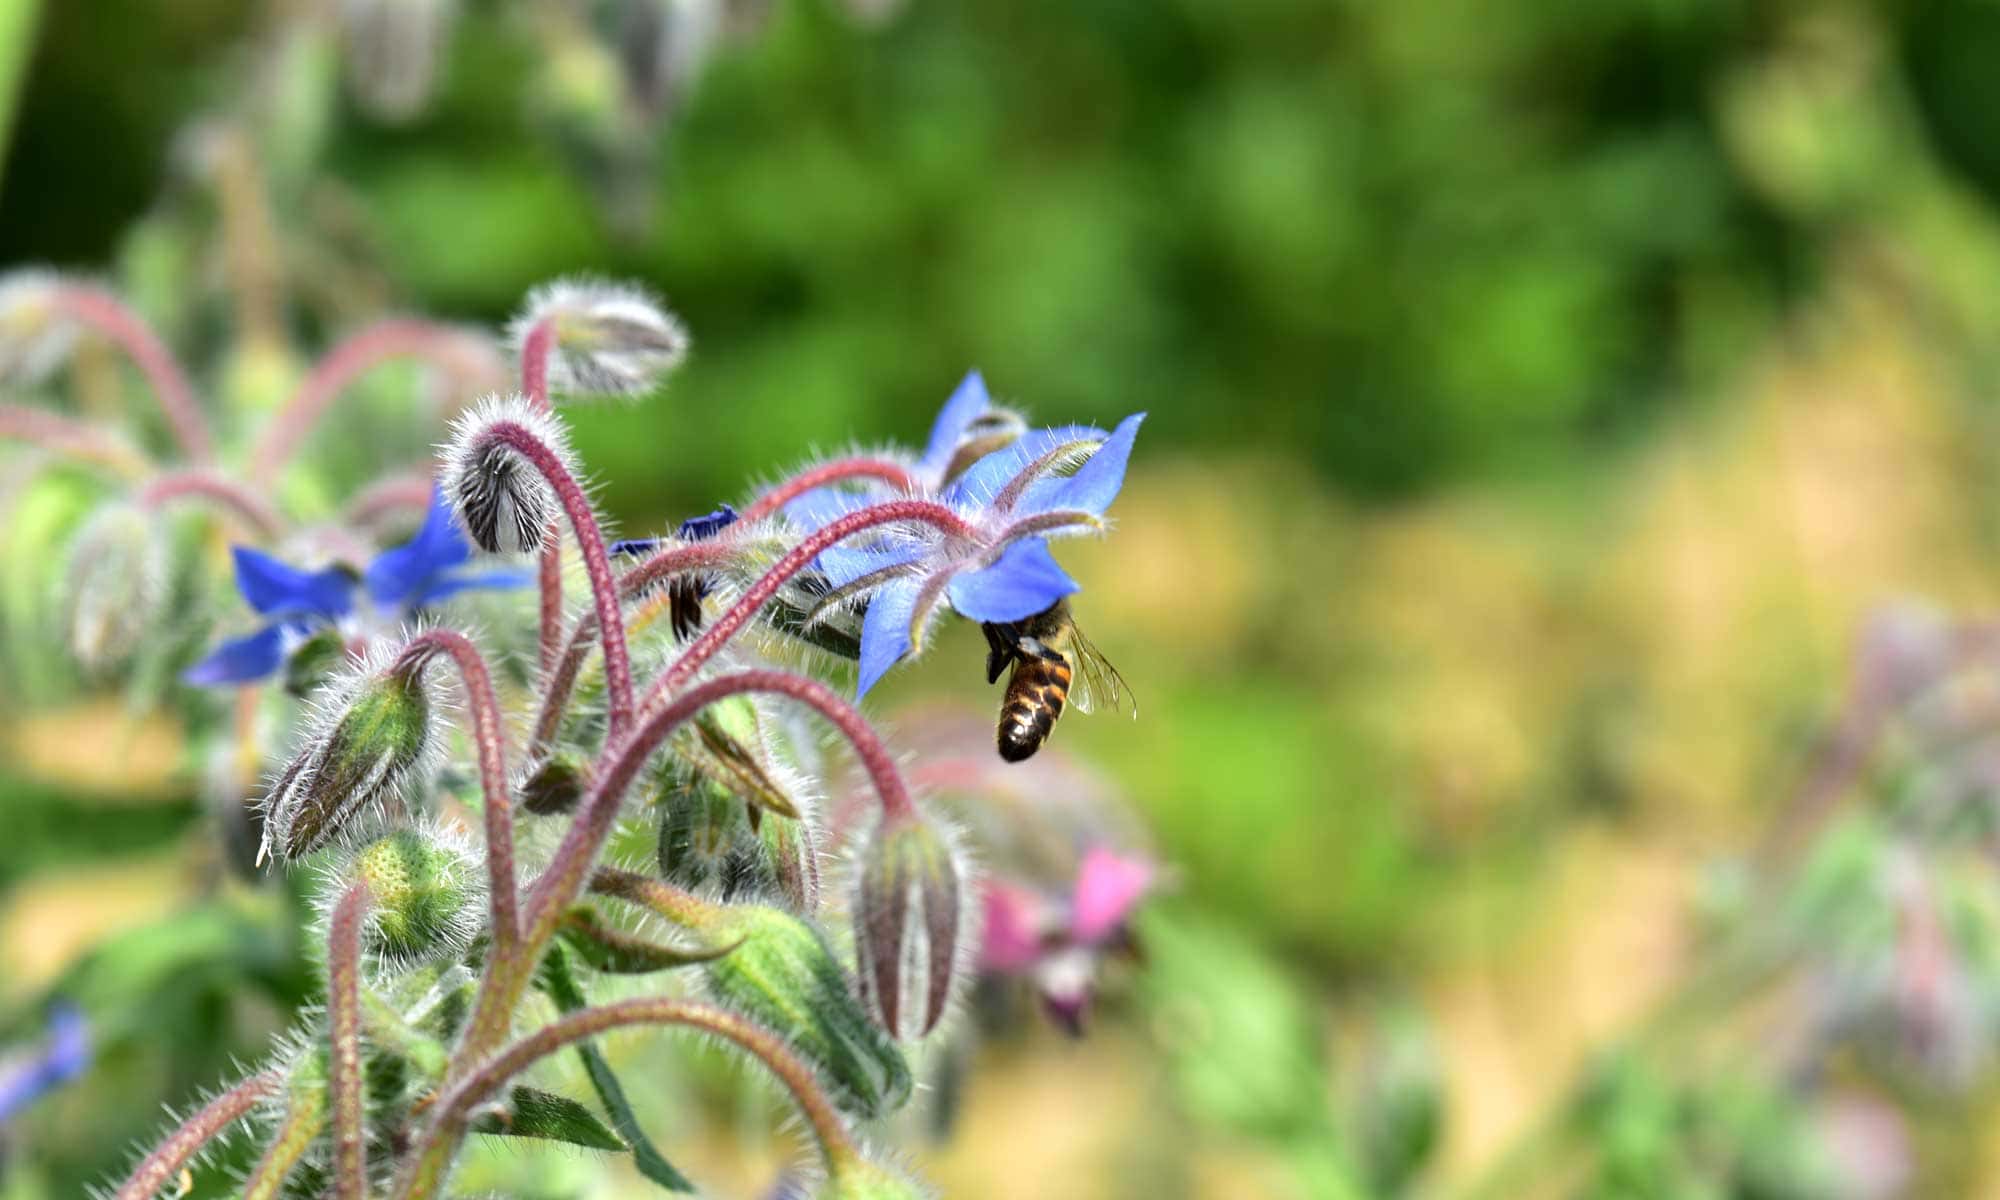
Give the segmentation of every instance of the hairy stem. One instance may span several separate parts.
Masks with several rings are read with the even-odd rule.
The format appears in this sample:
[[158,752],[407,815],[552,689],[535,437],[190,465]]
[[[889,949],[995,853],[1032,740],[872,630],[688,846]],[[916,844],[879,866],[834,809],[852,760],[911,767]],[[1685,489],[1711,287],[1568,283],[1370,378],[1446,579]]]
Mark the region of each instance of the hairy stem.
[[213,461],[214,445],[209,426],[195,399],[194,392],[177,360],[146,322],[122,300],[102,289],[88,284],[65,283],[57,291],[56,302],[62,312],[99,332],[124,350],[145,377],[182,451],[198,464]]
[[559,528],[552,522],[546,531],[538,566],[539,608],[539,668],[543,678],[547,678],[555,662],[563,625],[563,585]]
[[326,353],[267,426],[248,461],[253,482],[268,483],[293,456],[306,436],[350,385],[373,368],[396,358],[415,357],[448,369],[459,368],[472,361],[473,336],[455,327],[414,319],[391,319],[369,326],[345,338]]
[[366,884],[357,883],[349,887],[335,907],[331,921],[328,946],[329,1086],[333,1132],[333,1171],[336,1200],[366,1200],[367,1182],[365,1103],[363,1091],[361,1012],[361,932],[372,899]]
[[758,579],[733,605],[688,646],[648,692],[640,711],[648,711],[672,694],[749,623],[789,580],[807,567],[819,553],[850,536],[880,526],[899,523],[925,523],[953,537],[972,538],[977,532],[947,506],[925,500],[902,500],[883,503],[846,514],[804,538]]
[[108,430],[43,409],[16,404],[0,404],[0,438],[26,442],[74,459],[100,464],[115,471],[129,474],[146,470],[149,464],[145,454]]
[[592,876],[589,889],[594,893],[621,899],[648,909],[672,923],[687,929],[698,930],[719,912],[719,906],[663,881],[633,872],[610,868],[599,868]]
[[911,816],[916,811],[888,749],[864,719],[832,690],[814,680],[779,670],[750,670],[713,679],[674,698],[658,711],[648,714],[628,740],[607,750],[608,764],[600,770],[586,799],[550,864],[531,891],[525,916],[527,946],[532,950],[545,944],[565,909],[581,891],[615,820],[625,792],[651,755],[675,729],[714,702],[736,695],[758,693],[786,696],[814,708],[848,739],[877,791],[885,816]]
[[238,520],[246,530],[259,538],[267,540],[275,538],[283,528],[282,518],[263,498],[245,486],[216,473],[202,470],[169,471],[152,479],[138,492],[138,502],[144,507],[159,507],[175,499],[196,498],[220,508]]
[[890,459],[867,456],[857,456],[835,460],[803,471],[762,495],[740,515],[743,521],[757,521],[775,513],[792,500],[818,487],[854,479],[874,479],[887,483],[902,493],[914,493],[919,487],[904,465]]
[[510,789],[506,773],[501,715],[488,666],[475,645],[464,634],[448,629],[431,629],[415,636],[405,645],[392,669],[403,672],[420,671],[435,654],[449,655],[458,670],[472,720],[482,788],[491,934],[496,955],[504,954],[516,944],[520,931]]
[[276,1200],[288,1176],[314,1144],[327,1125],[326,1096],[319,1087],[293,1087],[284,1119],[274,1132],[263,1154],[246,1179],[240,1200]]
[[[546,670],[542,700],[528,751],[531,760],[546,750],[556,736],[587,655],[588,642],[597,635],[595,611],[582,614],[553,670]],[[663,580],[692,571],[717,568],[727,562],[731,552],[727,544],[714,540],[664,547],[619,578],[620,601],[628,601]]]
[[490,955],[459,1052],[459,1059],[495,1048],[510,1029],[510,1017],[547,945],[592,874],[592,868],[616,820],[625,793],[651,755],[674,730],[712,703],[738,694],[765,693],[790,697],[816,709],[849,740],[877,791],[885,818],[916,816],[916,808],[884,743],[859,714],[828,687],[808,678],[776,670],[740,672],[706,682],[646,716],[628,738],[609,749],[594,776],[591,789],[547,868],[529,893],[523,918],[523,939],[513,955]]
[[399,1200],[418,1200],[439,1194],[475,1107],[527,1067],[572,1044],[618,1028],[639,1025],[676,1025],[701,1030],[731,1041],[759,1060],[788,1089],[833,1171],[858,1159],[860,1149],[834,1106],[809,1069],[776,1036],[741,1017],[710,1005],[668,998],[644,997],[575,1012],[559,1019],[485,1060],[443,1094],[410,1162],[392,1194]]
[[[488,427],[483,437],[506,445],[534,465],[553,488],[570,521],[591,584],[605,666],[611,736],[616,737],[630,724],[633,711],[632,681],[622,613],[602,534],[585,493],[556,453],[524,426],[511,421],[499,421]],[[544,618],[546,622],[547,580],[545,567]],[[553,538],[546,538],[544,548],[556,545]]]
[[[546,537],[539,564],[540,612],[539,635],[539,667],[546,678],[554,664],[561,637],[563,601],[562,596],[561,553],[558,538]],[[552,414],[553,406],[548,387],[548,361],[554,345],[555,327],[553,317],[545,317],[530,327],[521,345],[521,386],[524,394],[536,411]]]
[[260,1102],[277,1091],[281,1084],[281,1076],[274,1070],[249,1077],[212,1099],[143,1158],[114,1195],[114,1200],[152,1200],[200,1149],[246,1115]]
[[342,522],[351,527],[367,526],[389,514],[401,510],[414,510],[420,513],[429,507],[435,483],[426,472],[410,472],[384,476],[366,485],[350,499],[342,515]]

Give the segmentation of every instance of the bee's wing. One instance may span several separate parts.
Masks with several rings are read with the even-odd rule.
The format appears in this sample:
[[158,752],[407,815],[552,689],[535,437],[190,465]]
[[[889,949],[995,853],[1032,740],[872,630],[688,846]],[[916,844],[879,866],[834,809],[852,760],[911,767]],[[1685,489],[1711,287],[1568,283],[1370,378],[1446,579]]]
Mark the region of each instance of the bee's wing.
[[1100,705],[1112,711],[1130,711],[1133,716],[1137,715],[1136,703],[1124,678],[1083,634],[1080,629],[1073,629],[1070,647],[1075,664],[1068,702],[1080,712],[1090,713]]

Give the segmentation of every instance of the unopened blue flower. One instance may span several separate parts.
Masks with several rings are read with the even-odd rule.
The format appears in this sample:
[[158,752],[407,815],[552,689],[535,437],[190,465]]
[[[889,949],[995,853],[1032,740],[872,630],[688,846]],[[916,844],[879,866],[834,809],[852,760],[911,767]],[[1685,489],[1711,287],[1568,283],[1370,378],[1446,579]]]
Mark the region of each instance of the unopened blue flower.
[[530,573],[520,570],[463,571],[473,554],[440,489],[434,488],[423,524],[411,541],[378,554],[360,575],[342,564],[307,572],[247,546],[231,547],[238,590],[255,613],[271,619],[253,634],[222,642],[208,656],[183,672],[183,681],[200,687],[249,682],[273,674],[291,649],[317,629],[341,626],[357,616],[357,602],[364,601],[372,614],[399,622],[468,588],[513,588],[531,581]]
[[45,1093],[83,1073],[90,1063],[91,1051],[87,1025],[81,1012],[72,1005],[60,1004],[50,1013],[47,1038],[42,1046],[25,1060],[9,1065],[0,1063],[0,1124]]
[[[708,580],[678,578],[669,585],[671,625],[676,636],[685,639],[699,628],[701,621],[701,604],[711,591]],[[726,502],[709,514],[684,520],[677,529],[677,536],[684,541],[705,541],[713,538],[738,520],[738,512]],[[613,556],[649,556],[660,548],[660,538],[640,538],[616,541],[608,550]]]
[[[862,625],[858,693],[864,695],[885,672],[920,645],[928,625],[943,605],[982,624],[1014,622],[1042,612],[1080,587],[1054,560],[1047,538],[1098,531],[1121,486],[1143,413],[1123,420],[1111,434],[1080,425],[1035,431],[976,461],[935,497],[955,510],[975,532],[970,536],[950,536],[928,529],[915,533],[892,533],[830,548],[819,556],[818,565],[835,599],[868,602]],[[867,502],[850,499],[815,514],[815,526]]]

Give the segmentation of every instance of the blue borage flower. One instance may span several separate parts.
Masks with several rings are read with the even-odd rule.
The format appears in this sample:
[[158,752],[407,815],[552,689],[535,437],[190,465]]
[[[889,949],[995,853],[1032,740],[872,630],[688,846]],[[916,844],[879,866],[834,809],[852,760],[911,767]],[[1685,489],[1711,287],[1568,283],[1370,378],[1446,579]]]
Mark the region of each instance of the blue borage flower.
[[378,554],[361,575],[341,563],[315,572],[296,568],[251,547],[232,546],[238,590],[255,613],[272,619],[255,633],[226,641],[182,674],[183,681],[196,686],[218,686],[256,681],[275,672],[289,652],[316,629],[342,626],[357,617],[357,592],[364,592],[372,613],[401,621],[464,590],[520,587],[533,579],[527,570],[459,571],[473,553],[439,488],[434,488],[423,524],[411,541]]
[[91,1061],[90,1041],[86,1022],[81,1012],[72,1005],[59,1004],[49,1014],[48,1035],[43,1045],[25,1059],[10,1063],[0,1063],[0,1125],[44,1094],[82,1074]]
[[[1065,426],[1022,433],[954,473],[951,465],[982,418],[995,411],[976,371],[959,386],[940,414],[918,467],[941,481],[933,498],[955,510],[975,531],[972,536],[949,536],[932,529],[890,529],[875,537],[860,537],[821,553],[815,564],[828,589],[813,612],[815,620],[846,604],[867,604],[862,624],[857,695],[863,695],[896,663],[922,648],[928,628],[943,606],[980,623],[1011,623],[1041,613],[1080,587],[1054,560],[1047,539],[1101,531],[1105,514],[1121,488],[1130,453],[1144,414],[1130,415],[1110,433],[1088,426]],[[788,519],[811,531],[882,498],[868,491],[822,489],[794,499],[785,509]]]

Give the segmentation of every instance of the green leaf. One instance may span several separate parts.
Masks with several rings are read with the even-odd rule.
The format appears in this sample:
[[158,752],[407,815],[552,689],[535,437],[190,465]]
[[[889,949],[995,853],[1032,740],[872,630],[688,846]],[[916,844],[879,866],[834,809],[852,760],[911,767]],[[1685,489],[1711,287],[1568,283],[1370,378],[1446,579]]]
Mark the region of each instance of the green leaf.
[[[696,1187],[660,1153],[643,1131],[611,1067],[592,1042],[578,1043],[578,1054],[616,1130],[629,1145],[639,1173],[667,1191],[693,1193]],[[570,1013],[586,1007],[586,1000],[572,972],[566,951],[560,945],[552,946],[542,966],[540,978],[542,988],[562,1013]]]
[[504,1112],[489,1113],[473,1123],[474,1132],[558,1141],[593,1149],[622,1152],[628,1149],[627,1144],[608,1128],[586,1106],[570,1098],[526,1086],[516,1086],[512,1090]]

